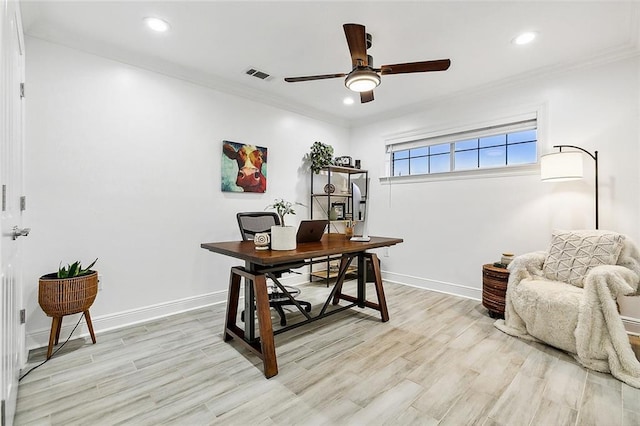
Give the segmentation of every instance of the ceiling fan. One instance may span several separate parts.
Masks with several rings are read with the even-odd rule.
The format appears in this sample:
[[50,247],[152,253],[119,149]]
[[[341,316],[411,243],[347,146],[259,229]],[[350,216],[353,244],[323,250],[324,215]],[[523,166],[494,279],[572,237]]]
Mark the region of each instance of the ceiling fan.
[[449,59],[404,63],[389,65],[384,65],[379,68],[374,68],[371,55],[367,55],[367,50],[371,45],[372,38],[370,34],[366,33],[364,25],[349,23],[343,25],[352,61],[352,70],[347,74],[343,73],[296,77],[288,77],[283,80],[287,82],[298,82],[345,77],[345,86],[351,90],[360,93],[361,103],[369,102],[374,100],[373,89],[381,83],[381,75],[440,71],[447,70],[451,63]]

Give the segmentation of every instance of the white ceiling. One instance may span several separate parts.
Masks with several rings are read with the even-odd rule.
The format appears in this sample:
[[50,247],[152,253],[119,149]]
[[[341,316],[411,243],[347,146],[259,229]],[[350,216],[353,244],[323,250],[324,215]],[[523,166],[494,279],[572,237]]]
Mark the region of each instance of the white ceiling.
[[[114,2],[80,1],[22,1],[22,10],[25,34],[34,36],[200,83],[222,90],[347,125],[401,113],[416,106],[479,87],[486,87],[596,60],[600,61],[638,53],[638,20],[640,3],[608,1],[600,2],[480,2],[476,1],[350,2],[304,1],[297,2],[141,1]],[[373,45],[369,52],[377,65],[448,58],[453,62],[448,71],[442,72],[383,76],[382,83],[375,91],[375,102],[360,104],[357,95],[345,88],[342,79],[295,83],[283,82],[285,76],[350,72],[350,58],[341,24],[349,22],[363,24],[373,37]],[[171,24],[171,31],[163,34],[153,33],[144,26],[142,19],[148,16],[162,17]],[[529,46],[518,46],[511,43],[513,37],[525,30],[539,32],[539,38]],[[267,82],[247,76],[245,72],[250,66],[273,75]],[[351,95],[357,102],[347,107],[342,100]]]

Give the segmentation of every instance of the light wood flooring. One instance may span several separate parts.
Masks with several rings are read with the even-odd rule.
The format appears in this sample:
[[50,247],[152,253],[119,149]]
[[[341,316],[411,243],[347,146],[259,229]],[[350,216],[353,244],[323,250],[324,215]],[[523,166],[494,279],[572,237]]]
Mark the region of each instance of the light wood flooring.
[[[236,344],[223,342],[222,334],[225,305],[218,305],[98,335],[95,346],[87,339],[71,340],[55,357],[23,379],[19,387],[16,425],[154,425],[163,424],[186,425],[226,424],[249,425],[510,425],[640,425],[640,392],[607,375],[583,369],[569,356],[552,348],[510,337],[497,330],[479,302],[400,285],[385,284],[391,320],[382,324],[376,311],[356,308],[276,336],[279,375],[265,380],[259,359]],[[321,283],[303,285],[302,299],[311,301],[327,289]],[[31,352],[30,361],[32,366],[43,359],[46,348]]]

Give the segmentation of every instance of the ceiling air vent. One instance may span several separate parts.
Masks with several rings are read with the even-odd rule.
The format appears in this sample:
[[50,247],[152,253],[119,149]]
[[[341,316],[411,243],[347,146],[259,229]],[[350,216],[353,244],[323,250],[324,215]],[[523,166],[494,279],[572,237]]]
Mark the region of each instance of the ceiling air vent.
[[249,68],[244,72],[248,75],[255,77],[259,79],[269,81],[271,76],[268,73],[258,70],[254,68]]

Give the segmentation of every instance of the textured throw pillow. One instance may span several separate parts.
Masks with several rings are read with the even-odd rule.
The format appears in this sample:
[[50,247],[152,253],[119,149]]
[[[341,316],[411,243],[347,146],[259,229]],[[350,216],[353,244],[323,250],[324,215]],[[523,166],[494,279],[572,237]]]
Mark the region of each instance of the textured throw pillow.
[[543,273],[547,279],[569,283],[578,287],[583,287],[583,281],[590,269],[600,265],[615,265],[623,246],[624,235],[606,231],[553,231],[551,244],[543,266]]

